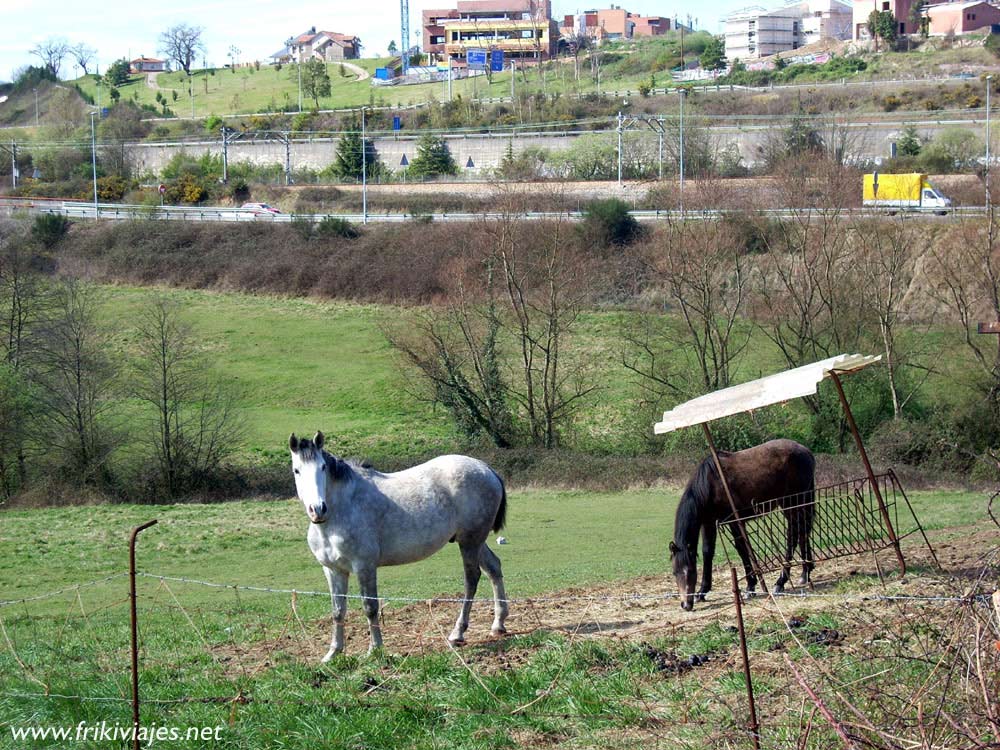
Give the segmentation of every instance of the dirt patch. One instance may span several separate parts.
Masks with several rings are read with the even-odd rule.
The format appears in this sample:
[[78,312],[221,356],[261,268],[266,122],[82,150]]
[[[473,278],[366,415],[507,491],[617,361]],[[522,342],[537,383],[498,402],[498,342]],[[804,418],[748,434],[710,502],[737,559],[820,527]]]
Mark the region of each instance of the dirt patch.
[[[615,583],[565,589],[511,603],[507,637],[489,636],[492,608],[487,598],[480,598],[473,609],[468,645],[458,650],[463,660],[485,674],[512,669],[526,662],[540,645],[525,645],[509,637],[558,632],[573,639],[595,638],[646,643],[647,655],[662,673],[681,674],[721,661],[712,652],[683,657],[648,646],[649,639],[699,631],[713,621],[728,629],[736,626],[724,556],[719,552],[715,591],[691,613],[680,610],[671,576],[645,576]],[[750,600],[744,610],[749,629],[762,620],[784,619],[790,630],[809,630],[804,642],[830,648],[844,644],[847,635],[832,627],[805,628],[815,614],[845,603],[845,596],[862,605],[866,597],[887,593],[904,596],[952,596],[970,591],[983,570],[986,555],[1000,544],[1000,534],[995,527],[980,526],[943,530],[930,535],[945,574],[938,573],[927,549],[916,536],[905,539],[904,550],[909,570],[907,576],[899,578],[893,551],[880,552],[878,559],[886,578],[885,590],[878,585],[875,561],[871,554],[824,562],[815,569],[813,590],[793,589],[791,595],[772,599],[760,595]],[[224,643],[211,650],[232,677],[251,675],[287,660],[315,665],[326,652],[333,622],[330,616],[303,624],[290,609],[288,617],[260,640],[249,644]],[[381,612],[386,651],[402,656],[451,650],[447,639],[460,605],[452,601],[431,600],[402,606],[387,601]],[[346,626],[348,654],[363,653],[368,644],[367,623],[352,599]],[[796,597],[794,593],[821,595]]]

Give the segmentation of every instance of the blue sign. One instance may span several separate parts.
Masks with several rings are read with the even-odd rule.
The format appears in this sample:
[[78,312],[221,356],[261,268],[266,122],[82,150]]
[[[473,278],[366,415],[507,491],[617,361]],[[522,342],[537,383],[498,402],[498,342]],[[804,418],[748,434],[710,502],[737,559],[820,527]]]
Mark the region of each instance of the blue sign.
[[487,63],[487,50],[483,49],[469,49],[467,52],[467,64],[468,68],[473,69],[485,70]]
[[393,131],[397,131],[401,130],[402,126],[401,116],[393,116]]
[[490,55],[490,72],[503,72],[505,63],[504,56],[504,51],[501,49],[492,49]]

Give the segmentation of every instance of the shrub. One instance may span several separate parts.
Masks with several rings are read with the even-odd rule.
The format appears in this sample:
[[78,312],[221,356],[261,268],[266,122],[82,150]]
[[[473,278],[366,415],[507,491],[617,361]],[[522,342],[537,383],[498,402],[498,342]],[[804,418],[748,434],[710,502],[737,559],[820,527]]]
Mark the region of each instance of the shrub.
[[316,225],[316,234],[321,237],[338,237],[348,239],[355,239],[360,236],[360,232],[356,226],[346,219],[340,217],[326,216]]
[[616,198],[591,201],[584,209],[584,219],[580,227],[583,238],[597,247],[620,246],[628,245],[640,237],[643,230],[635,218],[630,214],[628,206],[624,201]]
[[61,214],[42,214],[35,217],[31,231],[32,236],[46,248],[53,248],[67,234],[70,224],[69,218]]
[[208,133],[216,133],[224,124],[224,120],[220,117],[216,115],[210,115],[205,121],[204,125],[205,129]]

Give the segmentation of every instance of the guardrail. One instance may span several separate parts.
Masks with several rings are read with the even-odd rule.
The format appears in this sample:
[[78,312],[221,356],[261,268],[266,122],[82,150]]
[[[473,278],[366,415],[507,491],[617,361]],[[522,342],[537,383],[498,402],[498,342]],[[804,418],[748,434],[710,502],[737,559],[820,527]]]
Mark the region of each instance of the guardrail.
[[[502,218],[508,215],[500,212],[390,213],[372,213],[281,214],[259,213],[239,208],[166,206],[160,207],[120,204],[97,204],[47,199],[22,199],[0,198],[0,211],[10,214],[20,211],[32,213],[53,213],[82,219],[131,220],[137,219],[170,221],[291,223],[296,220],[318,222],[326,218],[337,218],[356,223],[388,223],[421,220],[448,222],[467,222]],[[725,209],[698,209],[676,210],[638,209],[629,212],[637,221],[650,222],[676,220],[716,220],[735,212]],[[846,217],[881,216],[886,214],[886,209],[859,208],[833,209],[805,208],[756,209],[747,213],[770,218],[791,218],[835,212]],[[935,209],[913,209],[900,212],[901,216],[945,219],[956,216],[983,216],[986,210],[984,206],[956,207],[945,216],[938,216]],[[520,219],[532,221],[557,220],[581,220],[585,213],[581,211],[529,212],[517,215]]]

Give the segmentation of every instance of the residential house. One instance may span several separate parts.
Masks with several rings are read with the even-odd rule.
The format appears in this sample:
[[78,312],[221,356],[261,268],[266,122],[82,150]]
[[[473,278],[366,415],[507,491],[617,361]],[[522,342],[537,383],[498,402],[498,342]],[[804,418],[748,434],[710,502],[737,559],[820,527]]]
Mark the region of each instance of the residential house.
[[577,36],[585,35],[598,42],[610,40],[660,35],[672,29],[671,19],[661,16],[644,16],[626,11],[619,6],[612,5],[609,9],[589,10],[579,14],[564,16],[560,31],[562,38],[567,39]]
[[361,54],[361,41],[357,36],[328,31],[318,31],[313,26],[309,31],[302,33],[292,39],[286,49],[289,62],[304,62],[314,58],[326,62],[333,62],[359,58]]
[[941,36],[951,34],[963,34],[1000,24],[1000,8],[992,4],[978,0],[972,0],[967,2],[949,2],[932,5],[925,9],[925,14],[929,20],[928,31],[931,36]]
[[167,62],[161,59],[151,58],[141,56],[130,61],[130,73],[137,74],[155,72],[163,72],[167,71]]

